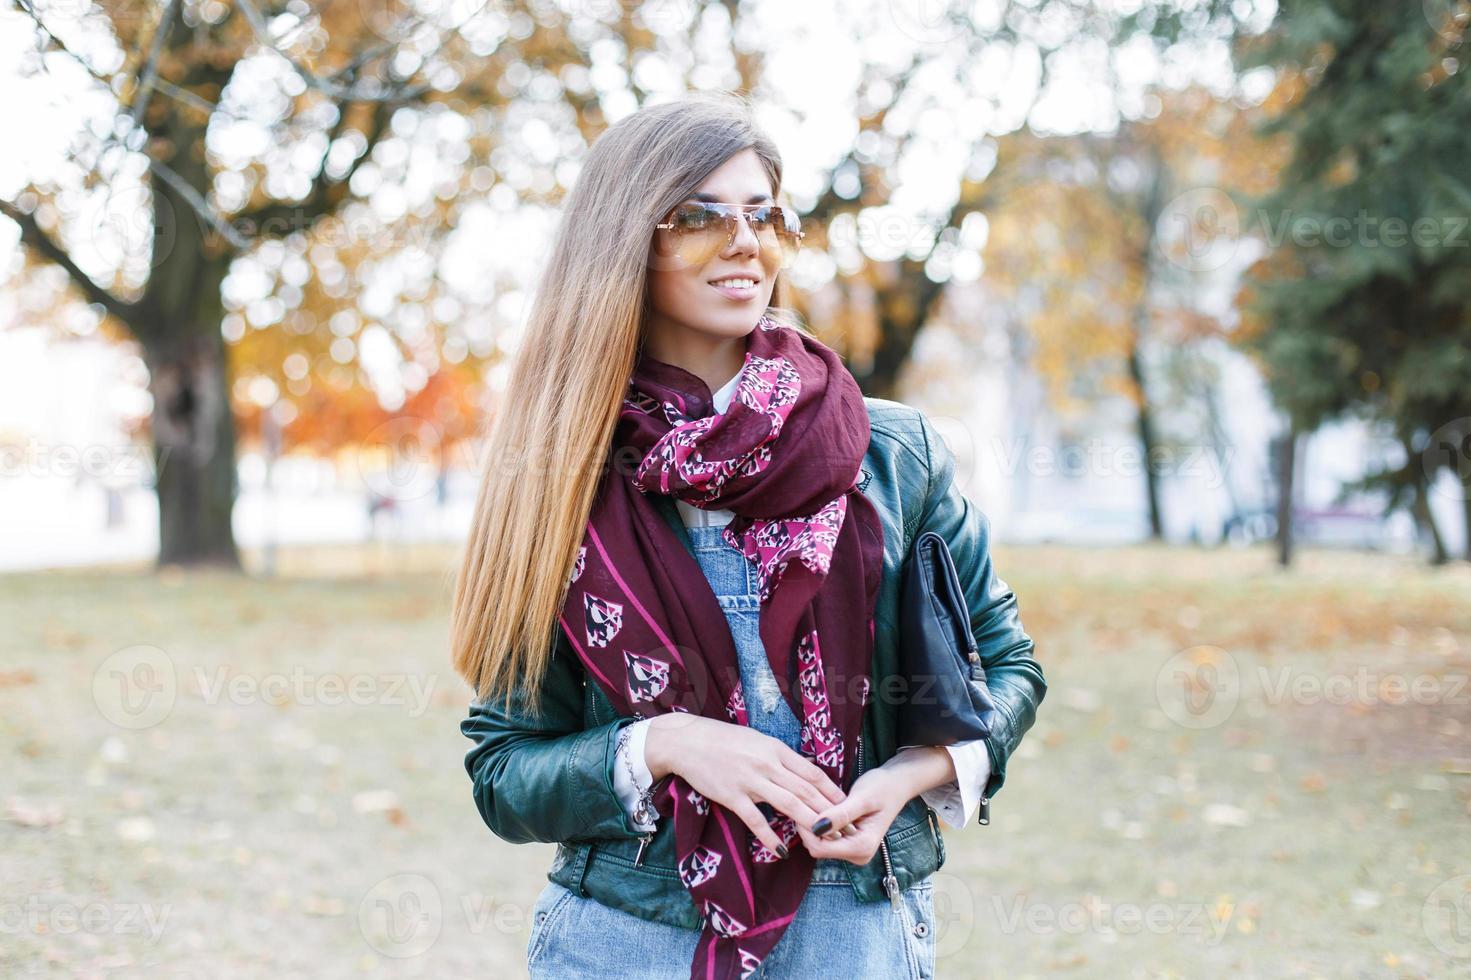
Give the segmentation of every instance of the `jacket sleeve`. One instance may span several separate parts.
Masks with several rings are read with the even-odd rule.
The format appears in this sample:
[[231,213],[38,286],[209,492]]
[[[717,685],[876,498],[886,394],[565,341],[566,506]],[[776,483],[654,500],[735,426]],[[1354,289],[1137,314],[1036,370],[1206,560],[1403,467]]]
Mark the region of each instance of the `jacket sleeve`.
[[461,722],[461,732],[476,744],[465,756],[465,766],[473,785],[473,795],[482,818],[496,836],[513,843],[569,841],[615,837],[636,837],[640,834],[616,794],[613,782],[613,763],[618,729],[637,720],[630,716],[588,729],[583,724],[584,671],[559,633],[544,681],[541,714],[532,717],[520,695],[513,696],[508,711],[503,698],[471,702],[468,717]]
[[990,521],[966,496],[954,481],[955,459],[926,416],[919,414],[931,471],[926,497],[914,536],[931,529],[944,538],[951,552],[970,611],[972,629],[998,716],[987,745],[992,767],[984,795],[991,798],[1004,784],[1007,760],[1034,722],[1036,710],[1048,689],[1040,666],[1033,655],[1033,642],[1021,625],[1017,600],[1009,586],[997,575],[990,554]]

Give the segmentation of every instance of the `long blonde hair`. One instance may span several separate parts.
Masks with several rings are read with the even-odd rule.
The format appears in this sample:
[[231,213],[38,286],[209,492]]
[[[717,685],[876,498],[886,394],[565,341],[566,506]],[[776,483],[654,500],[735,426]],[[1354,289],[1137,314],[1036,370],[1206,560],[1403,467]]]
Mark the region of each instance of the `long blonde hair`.
[[[704,94],[642,108],[609,128],[594,142],[567,202],[499,408],[491,422],[480,489],[454,595],[451,645],[453,665],[482,702],[522,688],[531,712],[540,713],[541,682],[556,639],[557,618],[607,459],[618,415],[640,346],[647,310],[648,256],[655,223],[692,194],[709,174],[737,152],[753,148],[769,177],[774,199],[780,196],[782,165],[774,144],[755,126],[750,103],[740,95]],[[802,330],[799,320],[782,306],[784,284],[778,275],[767,315]]]

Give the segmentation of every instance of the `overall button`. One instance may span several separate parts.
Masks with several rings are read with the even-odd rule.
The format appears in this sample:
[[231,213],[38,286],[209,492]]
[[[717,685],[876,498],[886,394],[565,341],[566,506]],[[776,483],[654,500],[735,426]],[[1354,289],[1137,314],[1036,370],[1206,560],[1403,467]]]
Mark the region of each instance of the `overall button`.
[[923,938],[928,935],[928,927],[926,923],[921,920],[914,925],[913,930],[914,935],[920,938]]

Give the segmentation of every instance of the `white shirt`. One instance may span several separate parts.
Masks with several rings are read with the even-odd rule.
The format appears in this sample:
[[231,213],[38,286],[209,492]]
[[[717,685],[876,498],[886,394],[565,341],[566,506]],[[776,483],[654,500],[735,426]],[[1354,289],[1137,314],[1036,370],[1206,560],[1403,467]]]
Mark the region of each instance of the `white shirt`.
[[[975,810],[990,774],[990,763],[985,740],[973,740],[946,746],[957,774],[957,779],[922,792],[921,796],[947,824],[957,829],[965,827]],[[629,737],[614,761],[614,788],[635,827],[646,832],[656,829],[658,813],[647,824],[633,818],[641,789],[645,790],[654,782],[645,757],[644,748],[648,727],[652,719],[642,719],[631,724]],[[724,525],[735,516],[732,510],[702,510],[676,497],[675,502],[685,526]],[[715,412],[723,414],[733,397],[739,377],[738,373],[712,394]],[[630,776],[625,754],[632,763],[634,775]],[[901,753],[917,747],[905,745],[896,751]]]

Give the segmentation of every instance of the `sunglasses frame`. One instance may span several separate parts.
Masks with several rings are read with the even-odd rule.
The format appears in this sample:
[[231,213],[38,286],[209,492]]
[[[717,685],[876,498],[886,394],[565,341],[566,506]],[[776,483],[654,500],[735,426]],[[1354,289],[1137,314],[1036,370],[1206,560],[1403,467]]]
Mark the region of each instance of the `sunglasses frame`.
[[[709,210],[719,215],[726,224],[727,236],[724,244],[716,252],[730,247],[734,240],[737,226],[732,217],[745,221],[749,228],[751,211],[764,208],[778,210],[784,214],[790,214],[800,225],[800,218],[790,206],[774,203],[736,204],[721,202],[695,201],[683,201],[670,210],[669,217],[673,216],[678,209],[687,205],[694,205],[700,208]],[[678,231],[677,224],[671,220],[655,224],[656,229]],[[793,253],[801,247],[805,232],[798,230],[794,235]],[[759,243],[761,236],[752,229]]]

